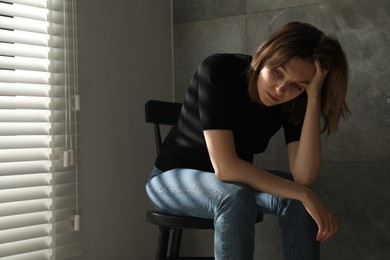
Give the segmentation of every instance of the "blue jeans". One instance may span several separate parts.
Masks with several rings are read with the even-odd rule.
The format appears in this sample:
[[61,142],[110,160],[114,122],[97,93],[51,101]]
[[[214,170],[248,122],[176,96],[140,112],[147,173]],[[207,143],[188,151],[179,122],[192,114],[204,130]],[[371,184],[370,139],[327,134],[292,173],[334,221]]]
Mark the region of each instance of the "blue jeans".
[[[146,191],[153,204],[159,211],[171,214],[213,219],[215,228],[214,247],[214,256],[216,260],[253,260],[254,244],[255,221],[258,211],[267,214],[278,215],[281,232],[284,256],[284,260],[319,260],[319,244],[316,240],[317,226],[300,201],[280,197],[255,190],[244,184],[229,182],[224,182],[217,179],[214,173],[190,169],[175,169],[163,172],[154,167],[146,185]],[[292,180],[291,174],[275,171],[269,171],[280,177]]]

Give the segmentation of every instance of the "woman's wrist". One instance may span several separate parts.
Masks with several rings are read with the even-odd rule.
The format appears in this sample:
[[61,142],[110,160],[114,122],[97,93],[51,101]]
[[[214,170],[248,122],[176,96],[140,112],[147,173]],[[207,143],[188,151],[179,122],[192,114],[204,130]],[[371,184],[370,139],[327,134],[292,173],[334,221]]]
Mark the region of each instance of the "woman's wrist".
[[308,202],[310,197],[311,197],[312,190],[308,187],[304,185],[301,185],[301,191],[300,191],[298,200],[302,202],[303,204],[307,204],[305,203]]
[[311,93],[309,94],[308,92],[308,102],[316,103],[320,103],[321,101],[321,93],[319,92],[317,93]]

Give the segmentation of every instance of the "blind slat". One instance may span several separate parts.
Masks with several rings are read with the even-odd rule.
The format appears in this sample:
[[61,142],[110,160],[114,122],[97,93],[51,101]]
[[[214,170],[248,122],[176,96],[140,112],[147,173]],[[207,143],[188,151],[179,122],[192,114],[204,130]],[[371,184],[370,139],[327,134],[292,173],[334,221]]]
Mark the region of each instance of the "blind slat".
[[48,242],[49,241],[48,237],[39,237],[41,238],[37,238],[8,243],[4,244],[0,244],[0,257],[3,257],[15,255],[32,251],[37,251],[45,249],[49,249],[50,245]]
[[34,148],[30,149],[12,149],[0,150],[0,163],[7,162],[11,162],[30,161],[34,161],[49,160],[50,152],[50,150],[46,148]]
[[0,14],[8,16],[17,17],[29,18],[30,19],[42,21],[47,21],[48,17],[48,11],[46,8],[42,8],[25,5],[14,3],[16,4],[8,4],[0,2]]
[[50,79],[49,73],[45,72],[41,72],[21,71],[23,70],[18,71],[0,70],[0,78],[3,83],[20,83],[45,84],[49,84],[49,77]]
[[51,150],[53,154],[60,153],[64,146],[65,141],[65,136],[61,135],[57,135],[54,139],[54,141],[51,141],[51,138],[45,135],[25,135],[21,136],[0,136],[0,149],[14,149],[18,148],[22,149],[35,148],[46,148],[50,145],[57,147]]
[[48,0],[7,0],[7,2],[11,3],[22,4],[28,6],[38,7],[43,8],[47,8],[47,4]]
[[22,175],[4,176],[1,178],[0,189],[4,189],[7,188],[9,189],[26,187],[41,186],[45,186],[50,184],[51,175],[47,174],[35,174],[33,175]]
[[9,30],[15,30],[31,32],[47,34],[48,32],[48,26],[49,26],[48,22],[44,21],[40,21],[29,19],[14,17],[10,17],[0,16],[0,23],[2,27],[3,28]]
[[0,110],[0,122],[48,122],[49,120],[50,112],[45,110],[26,110],[6,109],[2,109],[4,110]]
[[9,216],[1,217],[0,220],[0,230],[4,230],[18,228],[45,224],[50,223],[50,216],[49,212],[37,212],[35,213],[31,213],[20,215]]
[[51,161],[34,161],[32,162],[28,162],[6,163],[1,163],[0,166],[0,179],[2,175],[3,176],[15,175],[24,174],[34,174],[49,173],[49,169],[51,165]]
[[35,122],[33,123],[0,123],[0,135],[48,135],[49,133],[50,128],[50,124],[48,123],[41,123]]
[[49,146],[50,140],[51,138],[45,135],[41,135],[43,136],[0,136],[0,149],[12,149],[19,148],[23,149],[28,148],[45,148]]
[[9,57],[4,57],[0,56],[0,68],[4,69],[15,70],[26,70],[35,71],[48,72],[49,70],[49,61],[44,59],[29,58]]
[[0,38],[3,42],[16,43],[34,45],[46,47],[49,47],[49,36],[44,34],[30,32],[18,31],[0,30]]
[[47,110],[49,109],[50,99],[46,97],[36,97],[16,96],[0,96],[0,109],[40,109]]
[[1,203],[0,206],[1,211],[0,212],[0,217],[12,216],[13,215],[19,215],[42,212],[49,212],[52,200],[48,198],[31,200],[22,201],[3,203]]
[[8,83],[0,82],[0,96],[25,96],[36,97],[34,96],[43,97],[48,97],[49,95],[50,86],[42,84],[43,85],[35,84],[30,84],[12,83]]
[[42,250],[20,254],[4,257],[3,256],[2,260],[30,260],[34,259],[45,260],[49,260],[49,259],[51,255],[51,250],[49,249],[46,249]]
[[[0,55],[11,56],[26,57],[35,58],[46,59],[48,58],[49,48],[47,47],[34,46],[22,44],[16,44],[4,43],[0,42]],[[1,21],[1,16],[0,19]]]
[[28,227],[20,228],[9,230],[0,231],[0,244],[3,243],[8,243],[17,241],[21,240],[25,240],[33,238],[42,237],[46,237],[50,235],[51,224],[45,224],[43,225],[39,225]]
[[6,189],[0,190],[0,203],[14,202],[19,201],[30,200],[39,199],[50,198],[50,190],[49,186],[43,186],[41,187],[33,187],[14,189]]

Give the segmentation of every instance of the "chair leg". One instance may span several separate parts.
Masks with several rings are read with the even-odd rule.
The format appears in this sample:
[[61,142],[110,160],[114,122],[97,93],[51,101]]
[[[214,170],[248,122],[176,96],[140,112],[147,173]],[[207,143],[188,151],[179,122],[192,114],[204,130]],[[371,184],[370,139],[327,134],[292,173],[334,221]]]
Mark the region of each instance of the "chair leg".
[[159,236],[157,245],[156,256],[155,260],[163,260],[167,259],[167,255],[169,239],[169,234],[170,230],[169,228],[161,227],[160,225],[159,230]]
[[181,229],[175,229],[174,228],[173,233],[171,244],[170,256],[173,257],[177,257],[179,256],[181,243],[182,233],[183,230]]

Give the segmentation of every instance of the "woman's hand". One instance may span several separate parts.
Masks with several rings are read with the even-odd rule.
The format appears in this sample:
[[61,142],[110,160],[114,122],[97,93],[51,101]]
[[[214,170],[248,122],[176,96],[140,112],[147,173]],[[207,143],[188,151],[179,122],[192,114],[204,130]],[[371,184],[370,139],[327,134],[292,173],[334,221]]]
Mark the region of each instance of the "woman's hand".
[[322,201],[311,189],[307,188],[307,194],[306,198],[302,202],[304,206],[308,212],[312,217],[318,226],[317,241],[324,241],[334,236],[338,229],[338,224],[335,217],[332,212],[328,209]]
[[317,58],[314,63],[315,65],[315,73],[313,78],[306,90],[307,93],[309,98],[313,97],[315,98],[319,98],[321,94],[321,90],[323,85],[323,83],[327,75],[328,71],[322,67],[319,60]]

